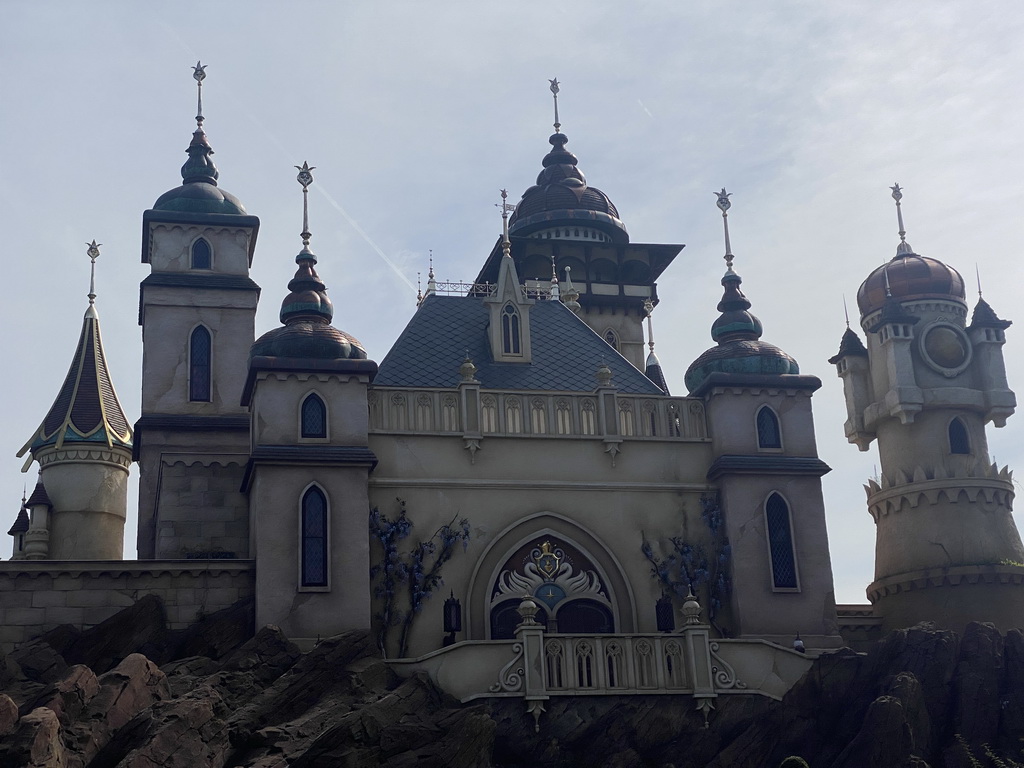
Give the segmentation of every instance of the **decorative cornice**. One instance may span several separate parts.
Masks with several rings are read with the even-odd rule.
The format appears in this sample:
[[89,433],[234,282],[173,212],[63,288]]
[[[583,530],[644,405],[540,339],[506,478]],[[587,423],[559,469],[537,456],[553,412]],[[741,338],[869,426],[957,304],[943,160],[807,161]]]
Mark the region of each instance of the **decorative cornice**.
[[985,564],[983,565],[965,565],[916,571],[878,579],[867,587],[867,597],[873,604],[883,598],[904,592],[938,587],[983,584],[988,585],[1005,584],[1020,587],[1024,584],[1024,567],[998,564]]
[[336,467],[341,466],[367,467],[371,472],[378,462],[377,456],[368,447],[358,446],[288,445],[273,445],[254,447],[239,489],[244,493],[248,492],[257,466],[298,464]]
[[710,374],[690,393],[690,397],[702,397],[719,394],[739,394],[743,393],[756,395],[765,392],[772,394],[784,394],[790,396],[805,393],[809,395],[821,387],[821,380],[815,376],[799,374],[739,374],[720,372],[715,372]]
[[139,286],[143,289],[150,287],[178,287],[190,290],[227,290],[250,291],[260,294],[261,290],[260,286],[249,277],[242,275],[196,273],[183,272],[162,272],[151,274],[144,279]]
[[923,497],[929,505],[936,505],[942,497],[949,503],[958,503],[963,495],[970,504],[977,503],[979,495],[989,504],[996,504],[1010,510],[1015,495],[1012,481],[999,478],[951,478],[901,484],[890,488],[873,491],[870,486],[866,486],[869,512],[877,523],[879,518],[902,510],[908,507],[915,508],[921,505]]
[[258,217],[249,215],[173,212],[175,211],[145,210],[143,217],[143,234],[141,256],[142,263],[150,263],[152,224],[195,225],[207,230],[213,226],[231,230],[249,229],[253,232],[249,240],[248,262],[251,267],[260,222]]
[[715,480],[723,475],[738,474],[754,474],[758,475],[777,474],[822,476],[832,470],[824,461],[816,457],[785,456],[776,454],[769,455],[722,455],[715,459],[707,473],[708,480]]
[[81,443],[66,443],[62,449],[50,448],[40,450],[34,457],[42,469],[55,464],[78,463],[103,464],[123,469],[128,471],[133,460],[132,455],[132,449],[115,445],[111,449],[99,443],[94,447]]

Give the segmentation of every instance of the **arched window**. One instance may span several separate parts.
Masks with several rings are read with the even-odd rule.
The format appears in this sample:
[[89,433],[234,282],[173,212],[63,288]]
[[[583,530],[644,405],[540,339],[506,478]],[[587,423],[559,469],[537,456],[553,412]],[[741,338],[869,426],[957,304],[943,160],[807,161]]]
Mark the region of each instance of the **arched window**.
[[201,237],[194,242],[191,248],[191,269],[211,269],[212,263],[212,253],[210,245],[205,239]]
[[559,633],[602,634],[614,632],[614,623],[612,615],[608,607],[597,601],[589,599],[579,599],[567,603],[558,610],[555,617]]
[[778,419],[774,412],[769,406],[766,405],[761,407],[757,413],[756,420],[756,425],[759,448],[763,449],[768,448],[781,448],[781,433]]
[[[511,639],[515,637],[515,629],[523,619],[517,610],[522,598],[504,601],[493,609],[490,616],[491,630],[491,639]],[[534,620],[543,626],[547,625],[547,611],[540,605]]]
[[302,541],[301,550],[301,587],[322,587],[328,585],[327,516],[327,501],[322,491],[315,486],[308,489],[303,496],[301,506]]
[[798,589],[798,583],[789,507],[783,498],[777,493],[772,493],[767,500],[765,508],[773,584],[775,589]]
[[617,351],[619,350],[619,344],[618,337],[612,329],[608,329],[605,333],[603,338],[606,342],[610,346]]
[[511,304],[508,304],[503,308],[501,321],[502,325],[502,346],[504,354],[517,355],[522,354],[521,343],[521,323],[520,316],[517,309]]
[[967,430],[963,422],[960,418],[954,418],[950,423],[948,429],[949,449],[951,454],[956,454],[969,455],[971,452],[970,442]]
[[212,346],[210,332],[203,326],[197,326],[190,336],[189,351],[189,401],[206,402],[211,401],[212,382],[211,377],[212,372],[211,363]]
[[310,393],[303,402],[301,409],[301,437],[306,438],[327,438],[326,407],[322,399],[315,393]]

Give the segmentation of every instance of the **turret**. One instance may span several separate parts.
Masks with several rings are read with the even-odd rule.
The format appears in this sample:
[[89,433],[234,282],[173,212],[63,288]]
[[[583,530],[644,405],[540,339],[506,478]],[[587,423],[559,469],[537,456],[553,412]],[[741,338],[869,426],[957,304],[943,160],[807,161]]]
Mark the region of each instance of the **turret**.
[[820,477],[831,469],[817,457],[810,398],[822,383],[814,376],[801,375],[797,361],[778,347],[761,340],[763,329],[741,287],[741,278],[734,270],[728,227],[729,193],[724,189],[716,195],[723,218],[727,270],[721,281],[723,293],[710,334],[717,345],[704,352],[689,367],[683,379],[692,397],[704,398],[713,459],[706,478],[718,487],[725,526],[732,552],[733,582],[744,586],[732,595],[733,618],[740,634],[751,633],[786,643],[797,631],[816,648],[839,644]]
[[206,66],[197,63],[193,73],[199,94],[196,124],[181,173],[182,183],[160,196],[143,217],[142,261],[152,269],[140,286],[140,317],[143,341],[142,412],[136,427],[136,458],[140,466],[138,551],[140,559],[198,557],[247,558],[249,536],[246,500],[239,490],[249,450],[249,416],[239,404],[244,383],[248,349],[252,343],[259,287],[249,276],[259,224],[236,197],[223,189],[205,129],[201,98]]
[[297,177],[303,188],[302,249],[295,258],[297,269],[279,313],[282,326],[267,332],[252,344],[241,405],[247,409],[251,423],[252,450],[241,487],[249,499],[252,556],[256,559],[256,625],[276,624],[291,638],[310,638],[370,626],[369,544],[367,531],[368,475],[377,461],[368,446],[369,423],[367,389],[378,369],[357,339],[331,325],[334,308],[316,268],[317,258],[309,248],[308,193],[313,168],[304,163]]
[[1011,472],[998,469],[988,454],[985,423],[1002,426],[1016,404],[1007,384],[1001,351],[1009,321],[1001,320],[980,296],[971,325],[966,326],[967,308],[964,280],[956,270],[936,259],[917,254],[906,240],[901,207],[902,191],[897,184],[892,189],[897,208],[900,240],[894,258],[873,271],[859,287],[857,299],[867,349],[848,327],[838,354],[831,359],[844,383],[848,414],[846,434],[862,451],[877,440],[882,475],[866,484],[869,511],[876,523],[875,579],[867,591],[886,628],[909,626],[925,619],[959,631],[971,620],[994,621],[1004,629],[1017,626],[1024,611],[1024,589],[1020,585],[1023,570],[1004,563],[1024,561],[1024,548],[1010,512],[1014,493]]
[[75,354],[64,382],[53,404],[40,426],[18,453],[19,457],[29,453],[23,472],[38,461],[46,504],[53,504],[48,516],[42,512],[38,521],[25,533],[35,533],[35,545],[31,552],[34,559],[75,560],[120,559],[123,555],[123,532],[126,515],[128,471],[132,460],[132,431],[117,398],[108,370],[100,334],[99,316],[95,306],[95,262],[99,254],[99,245],[93,240],[88,249],[93,271],[90,285],[89,302]]

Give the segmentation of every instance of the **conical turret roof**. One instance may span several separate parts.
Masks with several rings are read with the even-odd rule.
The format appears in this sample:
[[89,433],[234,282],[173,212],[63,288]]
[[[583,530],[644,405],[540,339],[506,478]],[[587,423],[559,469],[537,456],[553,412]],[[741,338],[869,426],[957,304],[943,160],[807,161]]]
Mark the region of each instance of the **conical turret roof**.
[[99,318],[94,306],[90,305],[85,315],[79,341],[68,373],[55,401],[38,429],[18,453],[19,457],[30,450],[34,453],[37,449],[51,445],[58,447],[70,442],[101,443],[111,447],[115,445],[131,447],[132,430],[116,395],[108,370],[100,334]]

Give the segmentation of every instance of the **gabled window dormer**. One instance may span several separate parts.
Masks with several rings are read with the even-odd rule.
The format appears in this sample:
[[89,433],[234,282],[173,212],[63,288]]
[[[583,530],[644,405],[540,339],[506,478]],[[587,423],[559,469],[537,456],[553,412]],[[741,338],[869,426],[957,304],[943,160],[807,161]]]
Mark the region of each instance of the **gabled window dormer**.
[[510,256],[504,256],[502,260],[495,292],[484,300],[490,310],[489,337],[492,356],[495,362],[526,363],[531,362],[530,328],[530,307],[536,302],[527,298],[518,277],[515,265]]

